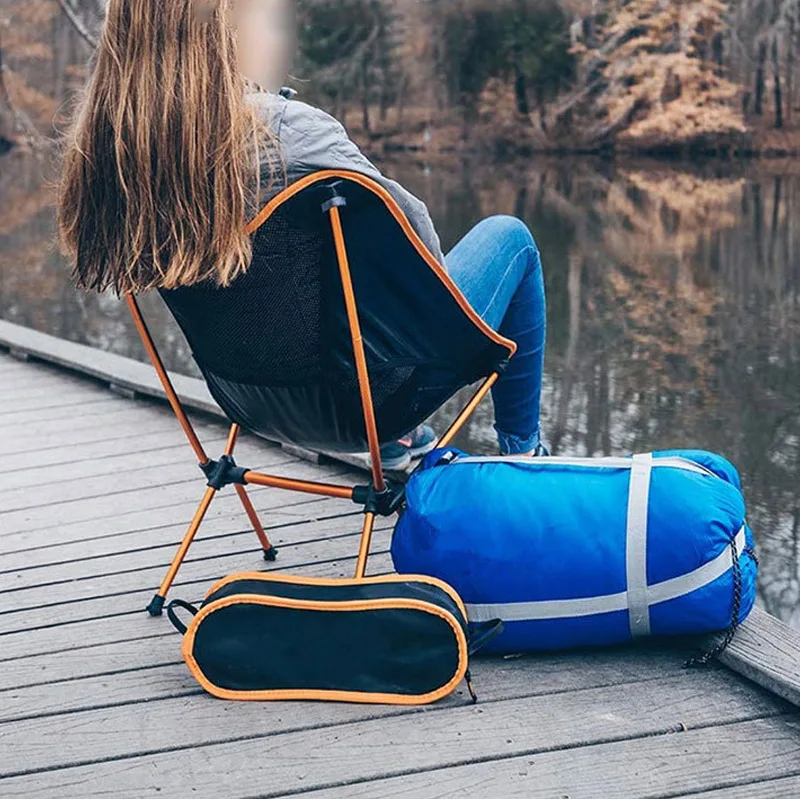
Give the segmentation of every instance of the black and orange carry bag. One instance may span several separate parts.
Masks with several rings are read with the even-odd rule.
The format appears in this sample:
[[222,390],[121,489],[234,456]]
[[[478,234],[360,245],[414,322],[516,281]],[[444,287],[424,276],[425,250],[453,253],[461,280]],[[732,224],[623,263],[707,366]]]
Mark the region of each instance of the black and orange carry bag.
[[[431,703],[448,696],[465,680],[472,700],[476,702],[468,667],[468,657],[502,629],[499,620],[483,624],[469,634],[465,606],[455,591],[444,582],[425,576],[387,576],[358,579],[315,579],[256,572],[230,576],[213,585],[199,609],[177,599],[167,606],[169,619],[184,636],[182,652],[191,674],[211,695],[230,700],[317,700],[408,705]],[[193,615],[187,626],[180,618],[179,608]]]

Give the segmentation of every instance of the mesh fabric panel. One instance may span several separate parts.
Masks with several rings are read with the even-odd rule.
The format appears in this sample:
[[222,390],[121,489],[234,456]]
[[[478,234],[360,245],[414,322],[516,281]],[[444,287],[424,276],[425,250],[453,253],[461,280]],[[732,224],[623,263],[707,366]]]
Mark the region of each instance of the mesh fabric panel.
[[322,370],[321,326],[322,314],[321,260],[330,250],[330,235],[320,223],[304,226],[288,219],[287,209],[283,206],[272,216],[268,226],[262,227],[255,238],[252,264],[246,273],[225,288],[204,284],[161,293],[188,338],[195,358],[202,370],[232,381],[248,384],[289,384],[319,378]]
[[[248,271],[225,289],[207,283],[161,293],[184,332],[214,397],[232,420],[266,437],[322,449],[364,450],[366,435],[342,285],[329,217],[321,207],[331,190],[317,183],[284,202],[259,229],[254,238],[254,259]],[[395,439],[413,428],[462,387],[490,373],[508,352],[478,328],[415,248],[381,199],[362,185],[345,179],[336,186],[348,203],[340,210],[364,343],[380,440]]]

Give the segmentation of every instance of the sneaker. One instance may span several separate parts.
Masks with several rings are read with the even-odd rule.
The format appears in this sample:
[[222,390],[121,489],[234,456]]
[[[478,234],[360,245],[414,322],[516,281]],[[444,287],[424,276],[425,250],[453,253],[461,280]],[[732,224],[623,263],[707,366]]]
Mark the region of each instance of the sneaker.
[[420,458],[433,450],[437,445],[439,440],[434,431],[430,426],[424,424],[419,426],[406,438],[410,438],[411,442],[409,450],[412,459]]
[[419,425],[415,430],[395,442],[382,446],[380,451],[383,468],[388,471],[399,471],[408,467],[412,459],[418,458],[432,451],[438,443],[438,438],[432,428],[426,425]]
[[402,471],[410,465],[412,458],[410,452],[410,437],[404,437],[403,439],[381,446],[380,450],[381,462],[383,469],[389,471]]

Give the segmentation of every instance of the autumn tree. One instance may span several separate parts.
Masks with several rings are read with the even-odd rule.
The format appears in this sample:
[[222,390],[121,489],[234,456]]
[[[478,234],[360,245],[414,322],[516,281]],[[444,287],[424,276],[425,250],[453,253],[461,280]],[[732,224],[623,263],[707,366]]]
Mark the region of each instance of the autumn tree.
[[593,122],[585,128],[587,142],[642,149],[659,149],[663,147],[690,147],[710,141],[723,141],[745,131],[745,125],[736,100],[740,89],[724,75],[717,60],[713,58],[715,41],[724,27],[725,3],[721,0],[628,0],[619,5],[606,4],[606,15],[596,42],[589,45],[578,42],[574,49],[583,59],[585,80],[594,83],[584,112]]

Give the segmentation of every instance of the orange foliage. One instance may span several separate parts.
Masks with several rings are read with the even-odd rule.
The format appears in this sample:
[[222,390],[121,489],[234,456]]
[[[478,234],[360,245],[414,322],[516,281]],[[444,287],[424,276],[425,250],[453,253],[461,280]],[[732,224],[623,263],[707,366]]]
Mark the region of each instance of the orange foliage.
[[739,88],[722,75],[720,67],[710,60],[713,39],[723,29],[726,4],[723,0],[631,0],[608,9],[609,15],[598,50],[580,46],[584,60],[591,60],[602,50],[606,87],[599,98],[605,120],[603,130],[612,132],[617,145],[641,148],[688,146],[710,138],[716,141],[744,133],[746,129],[738,104]]

